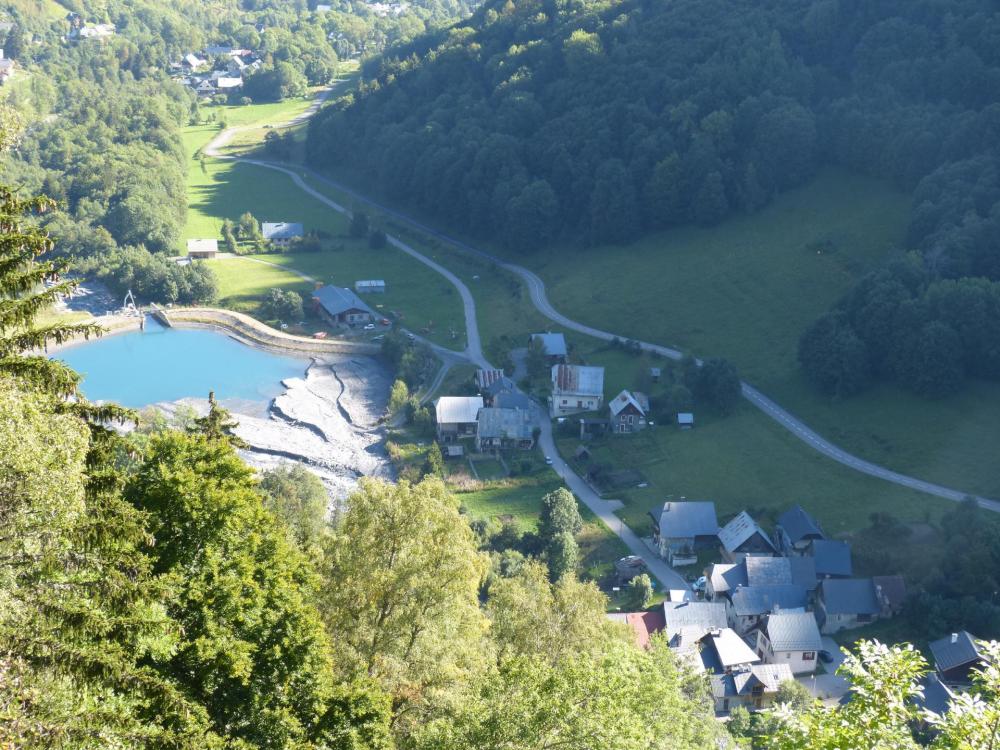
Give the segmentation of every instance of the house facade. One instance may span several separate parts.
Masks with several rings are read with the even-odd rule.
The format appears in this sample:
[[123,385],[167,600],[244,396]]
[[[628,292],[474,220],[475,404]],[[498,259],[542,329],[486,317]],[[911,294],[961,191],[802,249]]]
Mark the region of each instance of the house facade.
[[757,664],[743,670],[721,675],[712,675],[711,684],[716,713],[727,714],[739,705],[752,711],[764,709],[773,704],[780,686],[784,682],[795,679],[787,664]]
[[288,247],[295,239],[300,239],[305,235],[302,223],[280,222],[263,222],[261,225],[261,232],[264,239],[269,242],[278,247]]
[[622,434],[634,433],[644,429],[647,425],[647,415],[649,411],[649,401],[647,396],[643,393],[624,390],[609,403],[610,419],[610,428],[613,433]]
[[756,638],[756,652],[766,664],[787,664],[794,675],[811,674],[816,670],[819,652],[822,648],[822,640],[815,617],[811,612],[779,612],[766,616],[759,628],[754,631]]
[[778,516],[775,528],[775,543],[784,554],[804,554],[811,543],[816,540],[822,540],[826,538],[817,521],[798,504]]
[[604,368],[561,364],[551,367],[551,381],[550,412],[553,417],[565,416],[571,414],[599,410],[603,404],[604,378]]
[[820,582],[817,606],[817,616],[822,634],[833,634],[842,630],[856,628],[873,622],[879,618],[881,609],[872,579],[868,578],[852,578],[848,579],[827,579]]
[[712,547],[717,541],[719,528],[714,503],[710,501],[667,501],[659,513],[649,512],[653,520],[654,541],[657,545],[661,556],[674,566],[682,566],[697,563],[697,550]]
[[374,322],[376,317],[374,312],[351,290],[330,285],[326,285],[316,290],[313,294],[313,300],[317,313],[330,324],[352,326]]
[[533,422],[530,412],[514,408],[497,408],[488,407],[479,409],[476,430],[476,447],[478,451],[483,452],[506,450],[529,450],[534,447]]
[[189,239],[186,244],[188,257],[192,259],[208,259],[215,258],[218,253],[218,240],[214,239]]
[[929,644],[929,649],[932,655],[937,675],[942,683],[953,686],[962,686],[969,685],[974,671],[986,665],[986,657],[979,648],[978,639],[967,631],[959,631]]
[[483,400],[480,396],[470,397],[462,397],[448,396],[439,398],[434,402],[436,422],[436,429],[438,440],[445,443],[464,438],[475,438],[477,429],[479,412],[483,409]]
[[809,601],[808,591],[804,587],[792,584],[737,587],[730,595],[726,603],[729,625],[738,633],[743,635],[758,627],[768,615],[783,611],[805,611]]

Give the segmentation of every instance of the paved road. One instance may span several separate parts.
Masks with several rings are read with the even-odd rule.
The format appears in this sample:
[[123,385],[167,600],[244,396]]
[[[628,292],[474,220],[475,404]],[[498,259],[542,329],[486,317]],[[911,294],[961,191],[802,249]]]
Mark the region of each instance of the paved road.
[[[742,382],[742,395],[754,406],[807,445],[846,467],[895,484],[956,502],[974,498],[985,509],[1000,513],[1000,500],[987,498],[906,475],[873,463],[851,454],[820,435],[799,419],[748,383]],[[357,192],[349,187],[307,168],[302,169],[312,177],[327,184],[359,201],[370,205],[396,220],[452,246],[496,264],[523,279],[528,289],[532,303],[541,314],[559,325],[595,338],[609,341],[622,336],[577,322],[557,311],[548,299],[544,283],[538,275],[528,269],[476,248],[461,240],[449,236]],[[657,353],[672,359],[680,359],[684,354],[677,349],[648,342],[637,341],[644,350]],[[430,261],[435,268],[441,265]]]

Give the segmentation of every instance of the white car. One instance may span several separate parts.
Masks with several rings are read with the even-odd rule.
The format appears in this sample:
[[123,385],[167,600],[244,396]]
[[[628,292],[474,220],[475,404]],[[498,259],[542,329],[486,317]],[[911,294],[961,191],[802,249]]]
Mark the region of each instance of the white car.
[[364,326],[364,330],[374,330],[376,327],[374,323],[369,323]]
[[553,465],[553,460],[551,457],[547,456],[545,458],[545,464],[550,466]]

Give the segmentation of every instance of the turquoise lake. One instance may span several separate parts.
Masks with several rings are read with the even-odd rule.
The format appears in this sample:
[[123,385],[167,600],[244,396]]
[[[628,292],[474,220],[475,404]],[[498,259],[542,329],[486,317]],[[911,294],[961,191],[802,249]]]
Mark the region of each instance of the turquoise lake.
[[214,391],[219,399],[236,399],[264,403],[283,392],[281,380],[291,377],[303,376],[309,360],[277,355],[244,345],[221,333],[202,329],[167,329],[147,319],[146,331],[104,337],[60,351],[53,357],[62,361],[83,375],[81,390],[90,401],[114,401],[127,407],[138,408],[155,403],[189,397],[207,398],[209,391]]

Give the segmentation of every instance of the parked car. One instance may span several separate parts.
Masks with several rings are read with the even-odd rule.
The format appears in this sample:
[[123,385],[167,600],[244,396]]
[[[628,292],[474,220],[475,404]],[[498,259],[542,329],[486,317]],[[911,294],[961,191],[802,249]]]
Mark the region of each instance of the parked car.
[[547,456],[545,458],[545,464],[550,466],[553,465],[553,460],[551,457]]
[[820,660],[828,664],[833,662],[833,657],[831,653],[826,650],[819,650],[819,656]]
[[390,325],[390,322],[388,318],[383,318],[379,321],[380,325],[386,326]]
[[707,578],[704,576],[697,578],[692,585],[692,589],[695,591],[704,591],[706,587],[707,583]]
[[376,326],[375,325],[374,323],[369,323],[364,326],[364,330],[374,330]]

